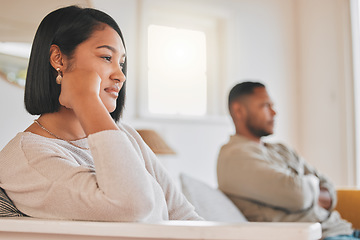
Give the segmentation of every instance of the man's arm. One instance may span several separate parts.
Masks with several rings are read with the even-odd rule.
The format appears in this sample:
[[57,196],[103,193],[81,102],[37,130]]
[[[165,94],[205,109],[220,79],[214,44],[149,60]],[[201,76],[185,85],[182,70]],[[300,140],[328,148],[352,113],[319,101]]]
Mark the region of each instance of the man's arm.
[[275,165],[263,158],[263,155],[259,152],[254,152],[247,148],[245,152],[234,148],[220,153],[218,164],[218,172],[219,188],[227,194],[253,200],[277,208],[283,209],[290,212],[298,212],[317,204],[319,196],[319,179],[315,176],[310,174],[308,175],[299,174],[284,166]]
[[332,199],[330,193],[327,188],[321,187],[320,186],[320,191],[318,204],[323,208],[329,210],[331,208],[332,204]]
[[336,205],[337,199],[336,190],[334,186],[330,180],[327,177],[320,173],[314,168],[307,163],[305,162],[305,174],[309,174],[314,175],[318,178],[320,182],[319,187],[320,191],[319,198],[318,202],[319,206],[327,210],[332,210]]

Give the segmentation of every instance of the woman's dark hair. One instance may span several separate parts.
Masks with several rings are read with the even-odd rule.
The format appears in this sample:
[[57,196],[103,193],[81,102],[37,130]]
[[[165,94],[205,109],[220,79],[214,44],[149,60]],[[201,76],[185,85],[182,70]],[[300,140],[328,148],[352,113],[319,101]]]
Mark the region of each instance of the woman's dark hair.
[[[60,48],[61,52],[71,59],[74,52],[77,46],[88,39],[94,31],[98,29],[102,24],[106,24],[114,29],[119,35],[125,47],[124,39],[120,29],[114,19],[105,13],[95,9],[87,8],[81,8],[77,6],[69,6],[54,11],[48,14],[42,21],[39,26],[35,35],[32,47],[26,79],[24,100],[26,109],[31,115],[38,115],[48,113],[57,112],[60,107],[59,98],[61,86],[56,83],[56,71],[50,63],[50,48],[53,43]],[[126,84],[124,83],[119,94],[117,101],[117,107],[111,114],[112,118],[117,122],[120,118],[124,108]],[[126,59],[123,68],[123,73],[126,75],[127,64]]]

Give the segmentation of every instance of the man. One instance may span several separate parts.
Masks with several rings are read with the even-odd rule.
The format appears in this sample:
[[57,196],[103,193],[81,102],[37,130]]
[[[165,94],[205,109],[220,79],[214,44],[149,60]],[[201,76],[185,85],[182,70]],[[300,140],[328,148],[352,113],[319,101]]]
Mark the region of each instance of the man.
[[274,144],[263,142],[262,137],[273,134],[275,112],[273,108],[273,104],[263,84],[256,82],[245,82],[235,85],[229,95],[229,110],[235,126],[236,134],[230,137],[229,142],[222,147],[219,154],[217,169],[219,187],[239,208],[249,221],[308,222],[320,222],[323,230],[323,239],[329,240],[342,239],[359,239],[359,232],[352,229],[351,224],[341,218],[338,212],[334,210],[336,203],[336,192],[334,187],[326,177],[319,173],[291,149],[283,144]]

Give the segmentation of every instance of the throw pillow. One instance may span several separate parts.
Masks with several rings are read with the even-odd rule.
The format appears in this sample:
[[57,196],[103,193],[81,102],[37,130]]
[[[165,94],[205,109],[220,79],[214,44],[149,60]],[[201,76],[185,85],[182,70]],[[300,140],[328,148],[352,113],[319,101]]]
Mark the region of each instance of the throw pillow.
[[223,192],[218,189],[213,188],[203,182],[186,175],[182,173],[180,175],[180,179],[183,193],[189,201],[195,208],[195,211],[202,217],[206,220],[210,221],[231,222],[248,222],[244,216],[240,211],[233,203]]
[[0,190],[0,217],[19,217],[26,216],[15,207],[13,203],[9,198],[5,192],[1,187]]

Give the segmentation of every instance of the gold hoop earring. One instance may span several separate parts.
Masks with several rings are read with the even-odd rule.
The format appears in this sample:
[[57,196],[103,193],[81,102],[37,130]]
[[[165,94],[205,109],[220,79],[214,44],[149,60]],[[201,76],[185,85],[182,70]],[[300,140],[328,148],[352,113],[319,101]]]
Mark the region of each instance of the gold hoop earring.
[[62,80],[62,74],[59,67],[58,69],[57,67],[56,72],[57,70],[58,74],[56,78],[56,83],[60,85]]

